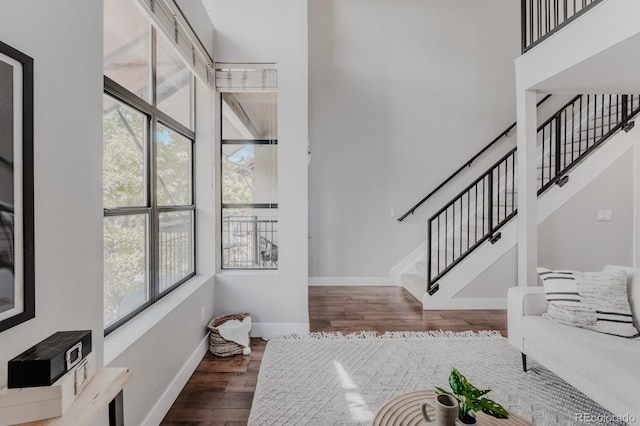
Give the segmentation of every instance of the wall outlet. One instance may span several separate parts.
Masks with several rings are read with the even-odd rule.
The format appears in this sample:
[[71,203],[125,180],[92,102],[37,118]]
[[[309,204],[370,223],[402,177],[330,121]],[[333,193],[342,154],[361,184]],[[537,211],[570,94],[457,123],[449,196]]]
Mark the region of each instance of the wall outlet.
[[205,307],[203,306],[201,306],[200,315],[200,319],[201,323],[204,323],[205,321]]
[[600,221],[612,221],[613,219],[613,214],[612,210],[598,210],[597,213],[597,220]]

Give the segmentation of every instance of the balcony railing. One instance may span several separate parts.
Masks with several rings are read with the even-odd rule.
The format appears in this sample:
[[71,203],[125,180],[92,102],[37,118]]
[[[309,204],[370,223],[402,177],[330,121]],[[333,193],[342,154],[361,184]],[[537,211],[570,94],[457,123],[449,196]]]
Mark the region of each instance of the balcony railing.
[[521,0],[522,53],[526,52],[578,17],[603,0]]
[[[192,237],[192,233],[190,229],[179,230],[181,229],[166,230],[161,227],[159,235],[160,264],[159,271],[160,291],[164,291],[190,274],[194,272],[193,263],[193,254],[191,250],[193,246]],[[182,222],[181,227],[187,228]]]
[[222,269],[278,269],[278,221],[273,219],[260,219],[256,216],[241,216],[237,217],[224,217],[222,224]]

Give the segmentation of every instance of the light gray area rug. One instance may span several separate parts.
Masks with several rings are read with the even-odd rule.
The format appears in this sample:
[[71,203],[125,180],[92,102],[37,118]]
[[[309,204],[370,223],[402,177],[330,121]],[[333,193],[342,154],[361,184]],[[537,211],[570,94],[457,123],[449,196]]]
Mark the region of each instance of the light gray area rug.
[[403,393],[424,389],[432,389],[437,385],[447,387],[447,379],[452,367],[457,367],[476,387],[493,389],[488,396],[502,404],[509,410],[538,425],[585,425],[575,417],[579,412],[593,415],[591,424],[625,424],[616,421],[610,413],[549,371],[531,360],[528,373],[522,371],[520,353],[497,332],[472,333],[432,332],[423,333],[401,332],[377,336],[373,333],[344,336],[337,334],[312,333],[308,336],[288,336],[271,339],[267,345],[260,369],[257,387],[250,414],[249,425],[370,425],[378,410],[390,399]]

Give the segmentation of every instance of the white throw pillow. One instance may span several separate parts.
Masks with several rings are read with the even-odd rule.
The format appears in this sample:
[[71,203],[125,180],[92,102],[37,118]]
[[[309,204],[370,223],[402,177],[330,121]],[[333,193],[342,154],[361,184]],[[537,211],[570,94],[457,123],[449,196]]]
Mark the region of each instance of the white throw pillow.
[[627,286],[629,302],[633,316],[634,325],[640,332],[640,269],[630,267],[613,265],[607,265],[603,268],[603,272],[609,272],[617,270],[622,270],[626,272],[627,276]]
[[538,268],[539,275],[543,283],[549,306],[545,316],[557,322],[567,325],[585,328],[603,333],[629,338],[639,338],[640,334],[634,325],[627,292],[627,277],[625,271],[597,272],[554,271],[544,268]]

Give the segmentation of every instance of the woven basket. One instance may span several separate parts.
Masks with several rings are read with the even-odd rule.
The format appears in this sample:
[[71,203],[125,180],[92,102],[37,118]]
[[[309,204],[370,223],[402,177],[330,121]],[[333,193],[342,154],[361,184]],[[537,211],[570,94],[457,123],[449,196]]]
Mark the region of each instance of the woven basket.
[[220,335],[217,327],[226,322],[232,320],[236,320],[240,321],[251,315],[248,313],[232,313],[213,319],[208,325],[208,329],[210,330],[209,341],[209,351],[214,355],[222,357],[226,357],[241,354],[243,350],[243,346],[231,341],[227,341]]

